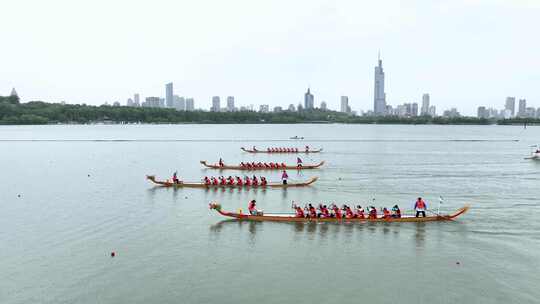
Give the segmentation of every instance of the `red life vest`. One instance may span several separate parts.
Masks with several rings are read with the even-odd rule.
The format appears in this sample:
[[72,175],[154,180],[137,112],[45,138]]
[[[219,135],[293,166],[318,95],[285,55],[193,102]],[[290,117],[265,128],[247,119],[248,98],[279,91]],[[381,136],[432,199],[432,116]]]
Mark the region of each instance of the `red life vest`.
[[416,202],[416,208],[419,209],[426,209],[426,205],[424,201],[422,200],[420,200]]
[[296,208],[296,217],[304,217],[304,213],[302,209],[303,208],[297,207]]

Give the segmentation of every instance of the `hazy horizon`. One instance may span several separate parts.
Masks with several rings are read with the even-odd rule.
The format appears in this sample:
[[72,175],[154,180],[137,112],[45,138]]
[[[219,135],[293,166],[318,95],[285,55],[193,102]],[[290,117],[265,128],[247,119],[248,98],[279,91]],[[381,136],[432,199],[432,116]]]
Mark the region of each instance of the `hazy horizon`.
[[175,94],[195,98],[196,107],[209,108],[212,95],[221,96],[223,105],[227,95],[235,96],[237,105],[264,104],[284,106],[301,102],[308,85],[314,94],[317,107],[323,99],[331,109],[339,109],[339,96],[347,94],[352,110],[371,110],[373,106],[373,71],[380,49],[386,76],[387,103],[394,106],[406,102],[421,102],[422,93],[429,93],[438,112],[456,106],[463,114],[472,115],[480,105],[503,108],[506,96],[527,99],[529,106],[540,107],[540,68],[539,45],[534,28],[540,28],[540,1],[428,1],[371,3],[367,4],[353,1],[166,1],[162,0],[145,3],[133,3],[129,1],[8,1],[3,6],[5,14],[0,20],[0,32],[6,44],[1,49],[0,95],[8,95],[14,86],[23,101],[37,100],[100,105],[105,102],[124,101],[135,93],[145,96],[165,96],[165,83],[173,81]]

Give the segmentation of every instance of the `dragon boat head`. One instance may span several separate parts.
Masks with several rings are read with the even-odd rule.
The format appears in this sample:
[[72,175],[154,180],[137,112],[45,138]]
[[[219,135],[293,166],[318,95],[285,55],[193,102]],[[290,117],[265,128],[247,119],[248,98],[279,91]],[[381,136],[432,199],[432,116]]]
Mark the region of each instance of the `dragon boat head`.
[[155,181],[155,175],[146,175],[146,177],[148,180]]
[[214,209],[219,212],[220,210],[221,212],[221,204],[220,204],[216,202],[213,202],[209,204],[209,208],[210,210]]

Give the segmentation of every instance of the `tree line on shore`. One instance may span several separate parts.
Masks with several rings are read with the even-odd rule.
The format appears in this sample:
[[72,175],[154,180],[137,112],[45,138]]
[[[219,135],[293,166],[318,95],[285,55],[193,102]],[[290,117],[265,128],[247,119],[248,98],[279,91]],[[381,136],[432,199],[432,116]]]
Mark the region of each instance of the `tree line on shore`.
[[114,106],[99,106],[51,103],[36,101],[21,104],[17,96],[0,97],[0,124],[9,125],[56,124],[124,123],[223,123],[347,123],[368,124],[372,123],[381,124],[467,124],[476,125],[499,124],[505,125],[510,124],[540,124],[540,119],[527,119],[521,118],[496,120],[483,118],[467,117],[456,117],[452,118],[423,116],[413,117],[383,116],[355,116],[340,112],[317,110],[305,110],[297,112],[287,111],[272,113],[265,113],[250,111],[228,112],[182,111],[177,111],[173,109]]

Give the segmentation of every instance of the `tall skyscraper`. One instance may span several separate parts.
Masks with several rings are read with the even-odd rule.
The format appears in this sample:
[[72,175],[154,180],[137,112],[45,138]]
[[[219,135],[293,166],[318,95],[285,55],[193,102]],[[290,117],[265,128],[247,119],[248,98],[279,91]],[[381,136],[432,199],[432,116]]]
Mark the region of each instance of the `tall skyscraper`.
[[227,99],[227,110],[228,112],[232,112],[235,111],[235,105],[234,96],[228,96]]
[[140,105],[140,96],[137,92],[135,95],[134,93],[134,100],[133,98],[134,104],[135,107],[139,107]]
[[508,110],[510,114],[511,117],[514,117],[515,115],[515,97],[507,97],[506,100],[505,106],[505,110]]
[[310,88],[308,88],[308,89],[304,96],[304,108],[307,110],[314,109],[314,95],[310,93]]
[[374,80],[374,113],[377,115],[384,115],[386,111],[386,95],[384,89],[384,78],[385,78],[381,60],[379,54],[378,62],[378,66],[375,67]]
[[422,98],[421,115],[429,115],[430,99],[430,97],[428,93],[424,93],[426,94],[423,94]]
[[212,99],[212,104],[211,111],[214,112],[220,112],[221,107],[220,106],[220,97],[218,96],[213,96]]
[[526,107],[527,109],[526,103],[526,99],[519,99],[519,105],[518,112],[517,116],[522,117],[528,116],[526,114]]
[[350,108],[349,109],[348,100],[348,96],[341,96],[340,101],[340,112],[347,113],[348,113]]
[[186,111],[194,111],[195,109],[194,103],[194,99],[192,98],[187,98],[186,101]]
[[411,108],[411,116],[415,117],[418,116],[418,103],[412,103]]
[[173,89],[173,83],[167,83],[166,86],[166,103],[165,101],[166,107],[171,108],[173,107],[174,100]]

